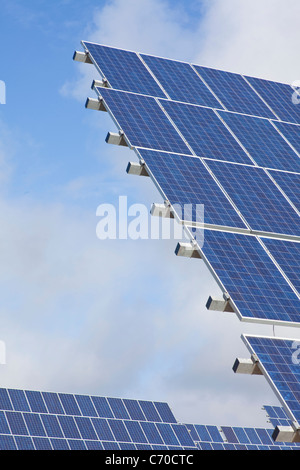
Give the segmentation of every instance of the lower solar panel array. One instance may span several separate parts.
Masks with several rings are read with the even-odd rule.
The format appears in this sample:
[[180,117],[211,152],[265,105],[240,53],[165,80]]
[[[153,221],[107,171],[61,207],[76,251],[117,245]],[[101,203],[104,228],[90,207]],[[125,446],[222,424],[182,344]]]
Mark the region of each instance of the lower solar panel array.
[[[159,402],[56,393],[9,389],[0,389],[0,450],[191,450],[234,450],[296,449],[300,448],[298,444],[274,443],[271,437],[273,430],[271,429],[190,424],[182,424],[177,422],[168,404]],[[276,408],[266,407],[269,413],[274,416]],[[283,411],[278,407],[278,413],[285,416]]]

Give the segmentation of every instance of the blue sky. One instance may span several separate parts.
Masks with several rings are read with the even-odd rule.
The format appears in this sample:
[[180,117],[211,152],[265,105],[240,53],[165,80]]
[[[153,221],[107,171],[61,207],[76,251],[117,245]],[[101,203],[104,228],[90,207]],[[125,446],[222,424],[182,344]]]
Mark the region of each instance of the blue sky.
[[2,0],[0,26],[2,39],[0,79],[6,83],[6,105],[0,105],[0,256],[1,322],[0,339],[6,343],[6,364],[0,366],[1,386],[168,401],[179,420],[207,424],[258,425],[266,421],[260,406],[277,402],[263,378],[235,376],[231,370],[235,357],[247,354],[239,334],[248,332],[272,334],[272,328],[241,324],[235,316],[206,312],[205,305],[208,296],[219,293],[217,286],[200,261],[180,259],[174,255],[175,242],[166,240],[99,240],[96,236],[96,208],[103,203],[117,203],[119,195],[127,195],[129,203],[142,203],[150,208],[151,202],[161,202],[159,194],[148,179],[129,176],[124,170],[132,156],[129,150],[108,145],[104,142],[107,132],[115,129],[107,114],[85,110],[85,98],[94,95],[89,85],[96,76],[93,67],[72,61],[74,49],[81,50],[80,41],[87,40],[288,82],[300,79],[298,55],[299,33],[297,0],[289,0],[283,4],[278,0],[230,0],[190,1],[187,9],[184,1],[138,0],[115,0],[111,1],[77,0],[30,1]]

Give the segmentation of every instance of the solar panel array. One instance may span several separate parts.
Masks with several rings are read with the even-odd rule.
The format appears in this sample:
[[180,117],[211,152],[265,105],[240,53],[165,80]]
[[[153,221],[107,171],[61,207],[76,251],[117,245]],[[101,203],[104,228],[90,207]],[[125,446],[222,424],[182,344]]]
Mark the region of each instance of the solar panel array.
[[1,388],[0,393],[0,449],[37,450],[104,450],[183,449],[195,449],[195,444],[191,438],[185,426],[177,422],[168,404],[161,402],[81,395],[27,390],[7,389]]
[[27,390],[0,388],[0,450],[140,450],[165,451],[236,450],[297,449],[297,444],[274,443],[271,438],[272,428],[249,428],[178,423],[167,403],[127,399]]
[[[83,47],[109,86],[95,86],[95,91],[119,130],[123,132],[128,146],[133,149],[165,199],[182,210],[177,218],[184,218],[185,226],[198,224],[196,209],[183,215],[185,206],[204,204],[204,228],[223,232],[217,244],[210,239],[218,236],[205,232],[204,258],[225,292],[230,292],[231,302],[240,320],[300,325],[299,292],[299,273],[295,265],[292,280],[271,255],[263,239],[283,239],[287,249],[300,242],[299,205],[300,161],[300,107],[293,104],[294,89],[289,85],[258,79],[188,63],[91,43],[83,42]],[[218,259],[218,270],[212,267],[220,251],[220,242],[225,248],[230,232],[252,236],[243,241],[243,254],[236,250],[234,254],[236,265],[243,264],[245,257],[249,260],[255,250],[257,262],[252,264],[251,272],[246,267],[232,290],[226,273],[229,255]],[[279,300],[268,278],[261,284],[264,273],[271,273],[275,285],[280,287]],[[261,286],[258,291],[254,287],[258,282]],[[261,304],[260,311],[252,307]],[[192,238],[198,233],[189,231]],[[239,295],[241,284],[244,292]]]
[[[300,226],[299,222],[300,210],[299,196],[300,178],[300,118],[299,93],[290,85],[210,68],[190,63],[153,56],[83,41],[84,53],[96,67],[103,80],[93,86],[101,105],[110,115],[128,147],[132,149],[165,200],[169,202],[177,218],[182,220],[192,241],[198,242],[197,249],[240,320],[244,321],[277,325],[300,326]],[[245,341],[250,350],[258,354],[262,369],[275,390],[287,392],[278,394],[287,413],[297,419],[300,407],[299,376],[290,363],[291,342],[277,344],[266,338],[255,339],[248,337]],[[191,425],[185,425],[196,448],[213,449],[276,448],[269,430]],[[204,223],[198,221],[197,204],[204,205]],[[161,437],[166,428],[176,424],[164,423],[160,427]],[[274,423],[276,411],[270,408]],[[202,224],[205,230],[204,244],[198,241],[203,241]]]
[[261,369],[284,406],[290,420],[300,423],[300,368],[299,351],[300,341],[289,339],[273,337],[268,337],[243,335],[243,339],[250,352],[258,357]]

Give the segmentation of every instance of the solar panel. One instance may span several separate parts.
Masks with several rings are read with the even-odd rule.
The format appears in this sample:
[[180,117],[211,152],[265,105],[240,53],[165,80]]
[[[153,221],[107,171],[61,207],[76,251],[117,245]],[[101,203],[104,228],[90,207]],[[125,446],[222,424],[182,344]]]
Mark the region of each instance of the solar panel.
[[[176,61],[83,42],[98,71],[112,88],[94,88],[119,130],[124,132],[125,141],[145,163],[147,171],[165,199],[181,207],[203,204],[205,209],[205,237],[199,251],[236,314],[244,321],[290,326],[300,326],[299,240],[300,126],[300,109],[292,98],[296,91],[288,85]],[[3,389],[0,393],[0,430],[0,447],[116,449],[234,449],[239,450],[297,448],[297,444],[286,445],[272,442],[272,429],[227,426],[185,425],[177,423],[167,404],[116,398],[90,397],[62,394],[46,395],[38,392],[21,394]],[[281,400],[289,418],[300,420],[300,375],[293,359],[299,359],[291,339],[242,336],[252,353],[257,355],[264,373]],[[194,223],[197,215],[193,206],[183,219]],[[272,409],[272,420],[286,419]],[[199,229],[189,229],[191,237],[198,239]],[[11,441],[11,426],[18,432]]]
[[202,255],[223,291],[228,293],[234,305],[234,309],[241,321],[251,321],[287,325],[298,325],[300,320],[300,300],[260,243],[256,237],[232,233],[206,230],[203,247],[201,249]]
[[[269,120],[255,117],[226,112],[218,112],[225,121],[251,156],[259,166],[289,171],[300,171],[300,159],[298,155],[282,137]],[[291,125],[284,125],[291,127]],[[300,131],[298,137],[300,137]]]
[[300,294],[300,243],[285,240],[271,239],[266,238],[262,240],[264,244],[276,261],[289,280]]
[[[141,445],[145,445],[149,449],[153,449],[159,444],[163,450],[176,446],[180,449],[191,448],[196,449],[195,445],[184,426],[178,423],[167,403],[142,400],[133,400],[108,397],[101,397],[73,394],[19,390],[5,389],[1,388],[0,393],[0,449],[12,448],[17,449],[95,449],[138,450]],[[9,396],[17,396],[22,397],[30,397],[30,407],[24,407],[28,411],[19,411],[20,401],[11,401]],[[135,415],[133,420],[129,414],[129,409]]]
[[111,87],[120,90],[127,91],[160,97],[166,97],[166,95],[142,62],[136,53],[112,47],[96,44],[84,41],[82,43],[100,74],[108,81]]
[[276,182],[284,192],[296,209],[300,212],[299,188],[300,186],[300,174],[294,173],[276,171],[270,170],[269,173]]
[[[298,154],[300,154],[300,125],[293,124],[277,121],[272,121],[275,126],[286,139],[289,143],[295,149]],[[297,164],[294,169],[291,171],[295,171],[298,166]]]
[[287,122],[299,124],[300,122],[300,107],[293,103],[293,95],[295,92],[291,86],[287,84],[272,81],[264,79],[246,76],[246,79],[272,109],[280,121],[281,120]]
[[300,422],[300,377],[298,353],[299,341],[284,338],[242,335],[242,339],[251,353],[256,355],[259,361],[260,368],[270,384],[291,420]]
[[[12,449],[17,450],[121,450],[187,450],[191,451],[202,450],[256,450],[295,449],[299,444],[274,443],[270,437],[273,430],[266,428],[249,428],[196,424],[181,424],[177,422],[167,403],[141,400],[117,399],[82,395],[64,394],[56,394],[52,392],[38,392],[30,395],[51,397],[51,404],[55,398],[62,398],[72,413],[75,411],[73,399],[79,404],[85,415],[53,414],[49,412],[16,411],[7,400],[10,390],[0,388],[0,396],[7,398],[1,402],[5,409],[0,409],[0,450]],[[144,409],[145,414],[138,413],[143,420],[110,418],[95,416],[95,408],[90,404],[97,402],[96,398],[103,398],[108,403],[114,403],[115,414],[124,413],[123,405],[135,411]],[[22,394],[26,395],[28,391],[19,390]],[[160,421],[153,421],[156,417]],[[272,417],[275,412],[272,408]],[[163,419],[164,414],[168,419]]]
[[205,215],[204,220],[206,224],[212,224],[231,227],[247,228],[243,221],[199,158],[193,158],[183,155],[160,152],[143,149],[139,149],[139,153],[141,157],[146,163],[148,172],[150,172],[163,193],[165,198],[173,205],[179,206],[179,215],[182,220],[194,222],[204,222],[200,217],[202,214],[196,212],[197,204],[204,204],[205,208]]
[[291,420],[288,416],[283,407],[279,406],[265,405],[264,408],[267,414],[267,416],[270,422],[274,428],[278,425],[286,426],[290,426],[291,424]]
[[299,215],[285,198],[263,169],[258,167],[234,164],[210,160],[207,164],[220,183],[241,213],[248,224],[253,230],[258,231],[299,236],[300,232]]
[[235,73],[223,71],[206,67],[202,67],[198,65],[193,65],[199,74],[205,81],[218,97],[227,110],[251,115],[271,118],[275,118],[274,114],[258,95],[252,89],[245,80],[242,75]]
[[272,438],[273,429],[263,428],[254,428],[238,426],[217,426],[193,424],[185,424],[188,430],[199,450],[282,450],[287,450],[296,449],[300,445],[296,443],[284,443],[274,442]]
[[197,156],[204,157],[240,163],[246,163],[251,164],[252,162],[239,144],[212,109],[181,103],[164,100],[160,100],[162,105]]
[[132,146],[149,148],[188,154],[192,154],[181,137],[175,129],[155,99],[148,96],[116,91],[111,89],[97,89],[115,120],[118,124],[119,128],[123,130]]
[[202,105],[214,108],[224,109],[223,107],[214,95],[204,83],[189,63],[182,62],[143,54],[141,56],[168,94],[172,100]]

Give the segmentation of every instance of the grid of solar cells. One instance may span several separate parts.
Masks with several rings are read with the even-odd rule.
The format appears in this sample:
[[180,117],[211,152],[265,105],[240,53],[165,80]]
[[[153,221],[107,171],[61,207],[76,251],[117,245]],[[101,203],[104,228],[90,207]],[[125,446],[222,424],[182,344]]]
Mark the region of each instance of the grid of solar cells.
[[255,92],[251,88],[240,74],[213,69],[211,68],[194,65],[195,68],[200,75],[218,97],[227,110],[257,116],[273,118],[276,116],[272,112]]
[[284,272],[299,293],[300,293],[300,243],[299,243],[277,239],[272,239],[264,238],[263,242],[280,267]]
[[[274,450],[278,448],[287,449],[292,448],[298,444],[282,445],[268,440],[271,429],[251,428],[218,427],[214,425],[182,424],[177,423],[175,418],[167,404],[162,402],[151,402],[143,400],[135,400],[44,392],[7,389],[0,389],[0,424],[0,450],[7,450],[152,450],[253,450]],[[29,411],[16,411],[12,403],[16,396],[21,399],[22,407]],[[103,399],[111,411],[111,417],[101,417],[102,411],[107,414]],[[46,412],[33,412],[31,406],[37,407],[41,409],[46,407]],[[55,407],[56,413],[48,412],[45,396],[51,408]],[[28,396],[32,401],[29,407]],[[133,414],[138,419],[132,419]],[[66,410],[72,414],[67,415]],[[129,413],[131,417],[125,418]],[[75,410],[81,414],[75,414]]]
[[83,42],[83,44],[89,53],[94,63],[100,72],[109,82],[112,87],[116,89],[133,92],[160,97],[166,97],[166,95],[149,72],[135,52],[128,51],[111,47],[101,45],[88,42]]
[[178,449],[195,448],[194,443],[190,437],[186,428],[177,422],[168,405],[162,402],[151,402],[143,400],[135,400],[46,392],[6,389],[0,389],[0,449],[127,449],[158,449]]
[[204,157],[234,162],[241,163],[251,164],[252,162],[239,144],[224,125],[212,109],[187,104],[164,100],[161,103],[168,114],[193,150],[196,155]]
[[[251,156],[259,166],[289,171],[300,171],[300,158],[296,153],[267,119],[220,111],[220,115],[225,121]],[[300,141],[300,131],[298,137]]]
[[193,69],[190,64],[173,60],[167,59],[141,54],[141,56],[164,88],[172,100],[202,105],[214,108],[224,109],[223,107],[213,94]]
[[290,85],[259,78],[245,76],[247,80],[277,115],[280,120],[292,123],[300,124],[300,106],[293,103],[293,96],[295,92]]
[[277,450],[281,449],[286,450],[290,450],[299,447],[298,444],[274,443],[272,437],[273,429],[223,426],[219,427],[211,425],[186,424],[191,436],[200,450]]
[[204,244],[201,250],[233,301],[241,318],[247,321],[259,321],[283,324],[300,323],[300,301],[259,242],[256,237],[232,233],[207,230],[205,232]]
[[204,204],[204,222],[208,224],[213,224],[232,227],[247,228],[242,220],[205,167],[199,158],[193,158],[182,155],[178,155],[142,149],[140,149],[139,153],[146,163],[148,168],[157,182],[160,186],[166,197],[173,206],[178,205],[177,211],[180,218],[189,221],[203,223],[203,210],[197,211],[197,204],[200,205]]
[[276,182],[280,187],[299,212],[300,212],[300,200],[299,196],[300,180],[300,174],[294,173],[284,172],[269,170],[271,177],[273,177]]
[[185,144],[183,140],[175,129],[154,98],[142,95],[117,91],[110,89],[100,88],[96,90],[103,98],[120,127],[124,131],[132,146],[150,148],[187,154],[192,154]]
[[263,168],[252,166],[238,165],[210,160],[207,164],[234,203],[241,212],[245,219],[253,230],[292,235],[298,236],[300,232],[299,216],[266,173]]
[[274,390],[281,401],[286,411],[291,418],[296,421],[300,422],[300,381],[299,352],[299,341],[273,337],[264,337],[243,335],[243,339],[250,352],[256,354],[258,358],[261,367],[271,383]]
[[[300,154],[300,125],[282,122],[277,121],[275,122],[273,121],[275,125],[278,129],[299,154]],[[296,171],[297,165],[296,168],[292,171]]]
[[283,407],[278,406],[266,405],[265,404],[264,408],[268,416],[268,418],[270,422],[274,428],[277,426],[290,426],[291,424],[291,419],[286,413]]

